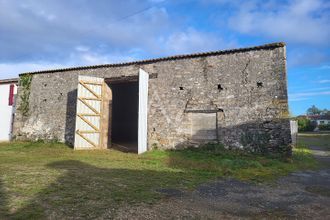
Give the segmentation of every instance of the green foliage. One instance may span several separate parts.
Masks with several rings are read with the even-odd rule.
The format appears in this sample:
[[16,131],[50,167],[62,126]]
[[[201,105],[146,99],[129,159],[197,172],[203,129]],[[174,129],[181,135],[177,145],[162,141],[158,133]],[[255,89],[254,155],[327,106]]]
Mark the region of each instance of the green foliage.
[[314,105],[312,105],[309,109],[308,107],[306,114],[307,112],[307,115],[316,115],[321,113],[321,110]]
[[225,149],[223,145],[222,144],[214,143],[208,143],[198,147],[194,147],[188,148],[189,151],[194,152],[206,152],[211,153],[215,155],[222,154]]
[[27,116],[29,111],[29,106],[30,90],[32,79],[32,75],[28,74],[20,77],[20,87],[21,91],[20,98],[20,105],[18,108],[19,112],[20,110],[23,116]]
[[326,130],[330,130],[330,124],[321,124],[318,126],[319,130],[323,131]]
[[300,132],[313,131],[316,127],[317,126],[315,122],[313,122],[307,118],[305,117],[301,117],[299,118],[298,119],[298,131]]
[[326,108],[324,109],[323,110],[318,108],[314,105],[311,106],[311,107],[307,109],[306,113],[308,114],[306,115],[330,115],[330,111],[327,109]]

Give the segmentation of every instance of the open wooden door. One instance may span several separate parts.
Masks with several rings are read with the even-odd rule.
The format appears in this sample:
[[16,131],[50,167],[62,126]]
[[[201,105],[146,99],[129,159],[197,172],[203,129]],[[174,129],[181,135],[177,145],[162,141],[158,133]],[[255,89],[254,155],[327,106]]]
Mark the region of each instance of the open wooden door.
[[148,107],[147,109],[148,101],[148,86],[149,74],[143,70],[141,68],[139,71],[139,100],[138,131],[138,152],[139,154],[143,153],[147,151],[147,116]]
[[101,127],[102,105],[102,94],[104,83],[104,79],[95,77],[83,76],[79,76],[79,81],[77,95],[77,104],[76,127],[75,136],[74,149],[98,149],[102,148],[101,137]]

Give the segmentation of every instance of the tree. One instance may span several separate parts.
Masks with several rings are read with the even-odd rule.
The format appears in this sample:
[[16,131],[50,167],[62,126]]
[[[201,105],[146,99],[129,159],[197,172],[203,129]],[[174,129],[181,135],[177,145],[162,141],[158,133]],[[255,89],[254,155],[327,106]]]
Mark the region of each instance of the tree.
[[330,115],[330,110],[329,110],[325,108],[324,111],[323,109],[321,114],[324,115]]
[[307,118],[305,117],[300,117],[296,118],[298,119],[298,131],[301,132],[314,131],[314,130],[316,127],[317,126],[315,122],[313,122]]
[[307,115],[317,115],[321,113],[322,111],[314,105],[311,106],[311,107],[307,109]]

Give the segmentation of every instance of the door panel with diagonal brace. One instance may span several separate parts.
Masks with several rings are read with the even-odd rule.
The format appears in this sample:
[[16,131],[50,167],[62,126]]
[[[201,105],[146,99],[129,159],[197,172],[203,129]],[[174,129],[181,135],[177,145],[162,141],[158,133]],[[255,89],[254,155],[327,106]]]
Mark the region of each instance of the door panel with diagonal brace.
[[79,78],[77,104],[76,128],[74,149],[90,149],[101,148],[101,125],[102,103],[102,93],[103,89],[104,79],[95,77],[83,76],[79,76]]

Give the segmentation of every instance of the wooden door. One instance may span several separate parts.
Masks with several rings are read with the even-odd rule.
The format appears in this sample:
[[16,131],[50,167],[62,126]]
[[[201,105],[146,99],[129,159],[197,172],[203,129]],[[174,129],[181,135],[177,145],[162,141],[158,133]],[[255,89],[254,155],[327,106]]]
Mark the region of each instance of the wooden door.
[[98,149],[102,148],[101,137],[101,131],[102,103],[102,99],[104,83],[104,79],[95,77],[85,76],[79,76],[79,81],[77,95],[77,104],[76,125],[74,149]]

